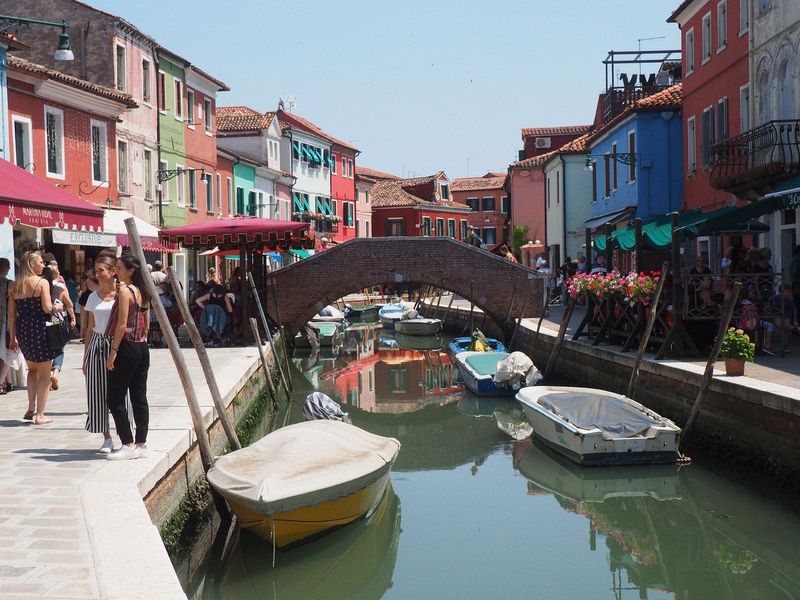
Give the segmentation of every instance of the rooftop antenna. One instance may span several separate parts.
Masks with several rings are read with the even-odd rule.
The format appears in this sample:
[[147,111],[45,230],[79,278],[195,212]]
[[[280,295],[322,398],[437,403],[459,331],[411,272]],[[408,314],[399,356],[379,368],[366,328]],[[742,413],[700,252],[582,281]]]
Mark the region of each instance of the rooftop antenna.
[[[657,36],[653,37],[639,38],[637,39],[638,45],[638,52],[641,53],[641,41],[649,41],[661,39],[665,39],[667,36]],[[638,65],[639,69],[639,75],[641,75],[641,61]],[[636,58],[640,61],[641,55]]]
[[281,108],[285,108],[286,112],[292,113],[294,108],[296,104],[296,96],[290,95],[284,99],[281,98],[279,103]]

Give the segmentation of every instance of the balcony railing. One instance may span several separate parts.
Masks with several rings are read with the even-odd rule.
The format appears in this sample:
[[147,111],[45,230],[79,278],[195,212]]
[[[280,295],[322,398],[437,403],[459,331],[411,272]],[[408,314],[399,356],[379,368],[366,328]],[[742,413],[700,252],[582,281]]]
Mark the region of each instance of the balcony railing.
[[777,120],[769,122],[712,146],[711,151],[712,168],[711,183],[717,189],[735,190],[758,186],[791,173],[800,171],[800,120]]
[[608,89],[603,96],[602,102],[603,108],[603,124],[608,122],[634,103],[668,87],[667,85],[657,85],[653,84],[646,87],[627,88],[613,87]]

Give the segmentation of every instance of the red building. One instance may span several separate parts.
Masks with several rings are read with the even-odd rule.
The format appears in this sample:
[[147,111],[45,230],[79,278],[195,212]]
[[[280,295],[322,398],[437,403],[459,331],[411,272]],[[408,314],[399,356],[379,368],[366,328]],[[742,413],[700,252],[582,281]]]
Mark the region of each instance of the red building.
[[332,137],[333,142],[331,149],[331,156],[333,165],[331,169],[331,198],[336,204],[338,213],[342,216],[341,225],[338,232],[333,239],[337,241],[345,241],[357,236],[356,208],[355,161],[358,150]]
[[16,57],[8,56],[8,97],[11,158],[14,163],[72,194],[103,206],[119,206],[117,176],[116,125],[121,114],[137,105],[129,95],[75,78]]
[[679,24],[682,34],[683,88],[682,116],[684,128],[684,163],[686,175],[684,186],[684,209],[698,208],[713,209],[731,203],[735,197],[727,191],[715,189],[711,183],[711,171],[714,160],[711,146],[747,130],[750,124],[748,57],[749,28],[746,2],[719,0],[684,0],[667,21]]
[[469,207],[453,200],[450,191],[450,182],[446,175],[441,171],[434,175],[419,178],[387,180],[377,182],[372,189],[372,229],[374,237],[393,236],[446,236],[461,240],[465,239],[470,213]]
[[223,206],[225,198],[219,194],[218,183],[222,183],[222,177],[217,177],[217,162],[216,94],[221,91],[229,91],[229,86],[191,65],[186,71],[186,118],[184,122],[184,132],[188,189],[188,224],[217,219],[226,212]]
[[472,211],[469,218],[469,223],[475,227],[486,244],[490,246],[509,240],[510,208],[509,196],[505,189],[507,174],[490,172],[481,177],[454,179],[451,184],[451,190],[454,202],[467,205]]

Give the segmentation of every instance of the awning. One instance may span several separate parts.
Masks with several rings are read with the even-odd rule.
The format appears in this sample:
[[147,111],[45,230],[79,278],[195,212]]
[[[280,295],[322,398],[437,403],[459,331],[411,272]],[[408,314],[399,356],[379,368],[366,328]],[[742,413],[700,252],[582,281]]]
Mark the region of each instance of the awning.
[[236,216],[227,218],[160,230],[161,241],[172,244],[180,244],[187,248],[196,249],[206,249],[218,246],[221,251],[239,248],[243,244],[248,251],[274,250],[278,247],[311,248],[314,244],[313,238],[309,237],[309,224],[304,222],[283,221],[243,216]]
[[133,218],[139,235],[143,250],[147,252],[178,252],[177,245],[163,244],[159,238],[159,231],[157,227],[133,215],[128,211],[116,209],[106,209],[104,215],[104,233],[113,234],[116,238],[116,244],[122,246],[129,246],[127,231],[124,221],[129,218]]
[[19,223],[33,227],[96,231],[100,231],[103,226],[103,209],[75,196],[48,182],[18,167],[10,162],[0,159],[0,222],[6,217],[12,225]]
[[[679,237],[681,241],[712,234],[726,232],[742,232],[741,227],[753,220],[766,214],[800,207],[800,187],[784,191],[772,193],[757,201],[741,206],[728,206],[712,211],[704,213],[697,209],[680,214],[678,223]],[[642,226],[643,244],[651,249],[664,250],[670,247],[672,236],[670,215],[662,215]],[[623,251],[632,251],[635,247],[635,231],[631,228],[612,233],[612,243]],[[601,252],[605,251],[605,237],[599,237],[594,240],[594,248]]]
[[301,259],[308,258],[313,255],[303,250],[297,249],[290,249],[289,252],[294,255]]
[[607,223],[614,224],[624,221],[627,221],[636,211],[636,206],[630,206],[623,209],[606,213],[589,219],[585,221],[584,226],[594,229]]

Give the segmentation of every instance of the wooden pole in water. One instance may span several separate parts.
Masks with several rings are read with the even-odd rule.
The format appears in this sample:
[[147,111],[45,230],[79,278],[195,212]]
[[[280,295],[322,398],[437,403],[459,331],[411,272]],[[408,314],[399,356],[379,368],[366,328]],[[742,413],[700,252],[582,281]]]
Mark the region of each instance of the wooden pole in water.
[[258,324],[255,318],[251,317],[249,320],[264,371],[266,382],[272,401],[273,408],[278,406],[277,395],[272,379],[266,354],[262,345],[260,335],[258,329]]
[[685,425],[681,437],[681,446],[687,438],[699,413],[700,406],[708,390],[713,379],[713,370],[719,354],[721,347],[738,299],[742,285],[741,281],[736,281],[731,288],[730,294],[726,301],[721,318],[716,340],[708,359],[700,388]]
[[[287,396],[287,400],[291,401],[291,389],[287,382],[279,356],[261,303],[255,285],[252,273],[248,272],[247,275],[251,289],[260,317],[262,326],[265,330],[266,334],[271,350],[276,361],[283,385]],[[284,343],[286,342],[285,338]]]
[[[234,450],[242,447],[233,425],[230,420],[223,402],[209,358],[201,337],[190,311],[184,294],[180,293],[175,295],[177,305],[186,326],[188,334],[199,359],[212,399],[229,442]],[[167,276],[173,291],[181,288],[172,267],[167,267]]]
[[[160,301],[152,278],[144,277],[145,284],[152,300],[151,305],[161,329],[176,367],[187,401],[205,473],[213,466],[215,460],[212,452],[208,433],[204,425],[201,410],[195,392],[192,381],[189,376],[188,369],[177,339],[169,321],[165,308]],[[129,246],[142,265],[146,264],[143,250],[134,218],[130,217],[124,221],[128,234]],[[225,519],[230,519],[230,513],[224,500],[212,487],[211,491],[215,506],[221,517]],[[176,293],[183,293],[180,289]]]
[[555,364],[562,345],[565,334],[575,307],[575,299],[571,298],[561,323],[557,337],[547,363],[544,374],[545,382],[547,380]]
[[[438,288],[438,298],[436,308],[434,312],[432,313],[435,315],[439,313],[439,311],[441,304],[442,299],[444,292],[443,288]],[[432,316],[431,318],[436,318]]]
[[632,398],[635,390],[635,386],[638,380],[639,367],[644,354],[648,345],[652,331],[657,315],[659,303],[666,278],[666,271],[668,267],[668,262],[663,262],[660,278],[655,294],[653,302],[650,308],[650,312],[644,333],[638,349],[633,368],[626,393],[627,397]]
[[448,316],[452,306],[455,297],[455,293],[451,291],[451,298],[446,310],[442,319],[442,322],[445,326],[447,317]]
[[518,331],[525,312],[529,304],[531,298],[533,294],[532,293],[527,295],[526,299],[521,312],[517,319],[516,324],[511,337],[508,345],[508,349],[511,350],[513,346],[513,343]]

